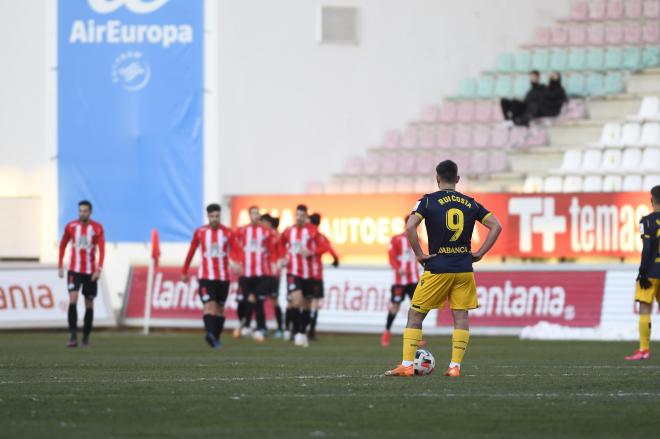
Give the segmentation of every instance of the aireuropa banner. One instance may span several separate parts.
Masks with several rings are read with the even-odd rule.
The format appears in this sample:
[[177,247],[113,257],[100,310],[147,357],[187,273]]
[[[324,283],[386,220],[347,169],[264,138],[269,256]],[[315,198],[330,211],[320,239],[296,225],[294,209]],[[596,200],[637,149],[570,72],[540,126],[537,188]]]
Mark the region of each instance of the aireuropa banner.
[[104,224],[107,238],[111,241],[148,241],[151,228],[157,228],[165,241],[188,240],[190,231],[201,222],[203,166],[203,0],[59,0],[58,5],[58,172],[60,229],[69,220],[77,216],[77,202],[88,198],[94,205],[97,218]]
[[[503,225],[503,232],[489,256],[544,258],[555,257],[638,257],[641,245],[639,234],[639,219],[650,211],[649,194],[639,193],[557,194],[523,195],[507,194],[470,194],[496,215]],[[320,228],[331,240],[340,254],[355,262],[387,262],[387,246],[392,235],[403,232],[405,215],[411,212],[419,195],[393,194],[389,195],[298,195],[276,196],[236,196],[231,199],[232,225],[243,225],[249,221],[247,211],[252,204],[281,218],[282,227],[292,224],[295,217],[295,206],[302,203],[307,205],[312,212],[320,212],[323,216]],[[484,227],[476,227],[472,238],[473,248],[477,248],[487,232]]]
[[[57,268],[49,267],[28,267],[24,268],[0,268],[0,329],[21,328],[67,328],[67,317],[69,302],[66,279],[59,279]],[[95,303],[94,326],[115,326],[115,320],[103,282],[101,280]],[[84,313],[84,301],[81,295],[78,302],[78,312],[81,327]]]

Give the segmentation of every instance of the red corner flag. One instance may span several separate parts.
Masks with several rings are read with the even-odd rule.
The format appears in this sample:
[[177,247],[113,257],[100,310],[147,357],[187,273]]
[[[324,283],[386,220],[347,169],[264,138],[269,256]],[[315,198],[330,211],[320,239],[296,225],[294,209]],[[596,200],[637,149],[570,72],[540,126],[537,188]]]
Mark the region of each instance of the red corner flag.
[[160,254],[161,256],[159,241],[159,235],[157,229],[152,229],[151,234],[151,250],[152,248],[151,257],[154,262],[154,266],[157,267],[159,262]]

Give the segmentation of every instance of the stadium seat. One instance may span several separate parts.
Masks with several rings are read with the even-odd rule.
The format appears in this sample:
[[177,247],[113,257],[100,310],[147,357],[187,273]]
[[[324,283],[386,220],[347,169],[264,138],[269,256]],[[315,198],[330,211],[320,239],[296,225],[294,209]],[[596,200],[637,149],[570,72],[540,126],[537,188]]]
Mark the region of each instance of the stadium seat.
[[605,192],[619,192],[622,190],[623,182],[623,177],[616,175],[608,175],[603,178],[602,189]]
[[555,49],[552,53],[550,64],[550,69],[554,71],[565,71],[568,67],[568,51],[565,49]]
[[359,181],[359,193],[364,194],[372,194],[377,193],[379,180],[377,177],[362,177]]
[[403,193],[408,194],[413,193],[414,189],[414,177],[406,176],[400,176],[396,178],[395,177],[394,190],[395,193]]
[[497,56],[496,62],[496,71],[504,73],[508,73],[515,70],[515,58],[514,54],[510,53],[502,53]]
[[566,46],[569,42],[569,30],[567,26],[561,24],[553,27],[551,31],[551,44],[554,46]]
[[506,98],[512,95],[513,88],[512,77],[508,75],[500,76],[496,79],[495,89],[495,96],[501,98]]
[[578,21],[583,21],[589,19],[589,5],[587,1],[578,1],[571,4],[570,15],[571,20]]
[[434,180],[433,176],[419,176],[414,179],[413,190],[415,193],[422,194],[432,192],[437,189],[437,185]]
[[424,153],[416,155],[414,173],[418,175],[431,174],[435,167],[437,163],[433,153]]
[[470,101],[461,101],[458,106],[456,121],[463,123],[472,123],[474,119],[474,112],[475,106],[474,102]]
[[623,74],[620,72],[610,72],[605,76],[604,93],[610,95],[623,93],[625,90],[625,83]]
[[450,125],[441,125],[436,128],[435,146],[441,148],[450,148],[454,146],[454,127]]
[[508,144],[512,146],[519,146],[523,145],[526,140],[528,133],[528,128],[523,126],[514,126],[510,131],[509,135]]
[[332,176],[327,184],[324,189],[324,193],[333,194],[338,194],[343,192],[343,186],[344,178],[337,176]]
[[643,5],[643,17],[647,19],[656,19],[660,17],[660,0],[644,0]]
[[543,187],[543,178],[538,176],[527,176],[524,182],[523,187],[523,193],[538,193],[542,191]]
[[492,129],[490,137],[490,146],[495,147],[504,147],[508,144],[509,136],[509,129],[505,127],[497,126]]
[[468,148],[472,146],[472,130],[471,126],[458,126],[455,131],[454,146],[460,148]]
[[438,121],[444,123],[449,123],[454,122],[456,118],[457,108],[457,103],[454,101],[445,101],[442,106],[439,113],[438,117]]
[[396,174],[398,172],[399,164],[398,160],[401,158],[398,154],[390,153],[387,154],[383,154],[379,159],[379,174],[389,176]]
[[562,177],[558,176],[549,176],[544,179],[543,184],[543,193],[558,193],[562,192],[563,181]]
[[624,40],[624,36],[623,25],[620,23],[611,23],[606,26],[605,33],[605,42],[610,45],[617,45],[622,44]]
[[629,122],[624,124],[622,129],[620,138],[617,146],[625,147],[628,146],[637,146],[639,143],[641,132],[641,127],[639,123],[635,122]]
[[656,148],[646,148],[643,153],[642,158],[641,170],[645,171],[657,172],[660,168],[660,149]]
[[493,100],[495,101],[491,101],[491,121],[495,123],[500,123],[504,121],[504,117],[501,108],[500,101],[498,100]]
[[642,37],[642,28],[639,23],[635,22],[636,23],[629,23],[623,26],[623,42],[628,45],[637,45],[641,43]]
[[363,172],[364,166],[363,158],[359,156],[354,156],[347,158],[344,166],[343,173],[347,175],[358,175]]
[[527,75],[518,75],[515,80],[513,88],[513,95],[517,98],[522,98],[526,95],[530,88],[530,83],[529,79]]
[[383,146],[386,148],[400,148],[402,141],[401,134],[396,130],[390,130],[385,133],[384,137]]
[[494,78],[490,75],[486,75],[479,78],[477,92],[477,97],[487,99],[492,97],[493,95],[495,82]]
[[587,112],[587,108],[584,100],[580,99],[570,99],[567,104],[563,105],[562,111],[559,117],[560,121],[568,121],[582,119],[586,117]]
[[578,172],[582,166],[582,151],[577,149],[569,149],[564,152],[562,163],[557,173],[568,174]]
[[477,95],[477,80],[473,78],[466,78],[461,81],[459,89],[459,97],[467,99],[474,99]]
[[589,149],[584,152],[583,157],[581,171],[588,173],[596,173],[600,171],[602,164],[602,158],[603,154],[601,150],[597,149]]
[[551,41],[551,29],[548,27],[539,27],[535,29],[533,39],[533,45],[537,47],[544,47],[549,45]]
[[619,170],[622,163],[622,151],[619,149],[608,149],[604,151],[601,164],[600,171],[604,173],[611,173],[615,172]]
[[579,73],[573,73],[568,76],[566,83],[566,93],[570,96],[584,96],[586,87],[584,75]]
[[600,23],[591,23],[587,29],[587,44],[593,46],[600,46],[604,44],[605,38],[605,29],[604,24]]
[[610,20],[618,20],[624,17],[624,6],[622,0],[609,0],[607,4],[607,18]]
[[470,156],[470,163],[469,170],[470,168],[470,173],[479,175],[480,174],[485,174],[488,172],[489,164],[489,157],[487,152],[476,152]]
[[642,0],[626,0],[624,4],[625,13],[625,17],[629,19],[639,19],[642,15]]
[[660,147],[660,123],[656,122],[647,122],[642,127],[640,136],[638,142],[639,146],[652,147]]
[[473,131],[472,146],[476,148],[484,148],[490,146],[490,127],[483,125],[477,125]]
[[373,151],[369,151],[364,159],[362,171],[360,174],[365,175],[373,175],[377,174],[380,170],[381,160],[380,154]]
[[624,49],[620,48],[610,47],[605,54],[603,66],[605,70],[617,70],[623,68],[624,62]]
[[413,148],[418,146],[419,135],[419,131],[417,127],[411,125],[406,128],[403,135],[401,146],[405,148]]
[[657,44],[660,39],[660,26],[658,22],[648,22],[643,24],[642,29],[642,39],[643,43],[648,44]]
[[530,129],[524,145],[530,147],[535,147],[544,146],[548,144],[548,134],[546,130],[542,128],[533,128]]
[[639,169],[641,164],[642,156],[642,150],[637,148],[628,148],[624,150],[621,161],[621,171],[624,172],[631,171],[635,171]]
[[607,0],[595,0],[590,3],[589,8],[589,19],[596,21],[602,20],[606,17],[607,7]]
[[482,123],[488,123],[492,121],[493,117],[493,101],[488,100],[484,100],[476,103],[474,110],[474,121]]
[[437,105],[433,104],[429,104],[422,108],[420,120],[425,123],[434,123],[438,121],[439,109]]
[[660,185],[660,174],[652,174],[654,175],[649,175],[645,176],[643,182],[642,186],[642,190],[646,191],[650,191],[654,186]]
[[643,98],[639,111],[636,115],[630,116],[627,118],[628,120],[645,121],[651,121],[660,120],[660,97],[654,96],[648,96]]
[[637,47],[628,47],[624,49],[623,58],[623,68],[630,70],[639,70],[642,66],[642,52],[641,48]]
[[639,175],[626,175],[623,180],[622,191],[627,192],[636,192],[641,190],[642,186],[642,177]]
[[645,47],[642,52],[642,68],[652,68],[660,66],[660,47]]
[[561,192],[568,193],[574,193],[582,191],[582,177],[575,175],[565,176],[562,183]]
[[[471,174],[471,154],[464,152],[460,152],[458,153],[454,153],[451,158],[457,164],[459,169],[461,169],[463,173],[467,174]],[[433,163],[438,163],[437,161]],[[433,167],[436,165],[434,164]]]
[[516,53],[515,60],[515,71],[521,73],[528,73],[531,69],[531,51],[521,51]]
[[589,146],[602,147],[616,147],[620,144],[621,130],[621,125],[617,123],[607,123],[603,128],[599,142],[594,143]]
[[490,151],[488,158],[488,171],[491,173],[497,173],[504,172],[508,170],[508,157],[506,152],[502,150],[498,151]]
[[603,192],[603,177],[596,175],[589,175],[584,177],[582,185],[582,192]]
[[582,46],[586,43],[587,37],[586,26],[581,24],[576,25],[569,26],[569,46]]
[[575,48],[570,50],[568,60],[568,65],[567,67],[569,70],[578,71],[584,70],[586,67],[586,50],[583,48]]
[[404,152],[399,154],[396,158],[397,163],[396,168],[396,174],[405,175],[409,175],[414,172],[415,166],[416,154],[413,152]]
[[435,126],[422,126],[419,130],[418,144],[416,146],[423,148],[432,148],[436,146],[436,130]]
[[548,70],[550,63],[550,54],[548,50],[544,49],[534,50],[532,57],[532,69],[542,71]]
[[391,194],[396,192],[396,177],[385,176],[387,177],[382,177],[377,179],[376,193],[387,194]]
[[589,73],[586,80],[586,94],[589,96],[598,96],[606,94],[605,83],[605,78],[602,74],[598,73]]
[[587,59],[586,68],[589,70],[601,70],[604,68],[605,52],[604,48],[590,48],[587,53]]

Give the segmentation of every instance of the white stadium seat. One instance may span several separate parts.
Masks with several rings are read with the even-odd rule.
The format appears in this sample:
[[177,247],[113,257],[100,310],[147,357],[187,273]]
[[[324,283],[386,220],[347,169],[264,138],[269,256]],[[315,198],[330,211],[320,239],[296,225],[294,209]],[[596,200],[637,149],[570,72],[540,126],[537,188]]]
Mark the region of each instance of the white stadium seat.
[[621,192],[623,184],[623,179],[621,176],[613,175],[607,175],[603,180],[603,186],[602,188],[604,192]]
[[642,187],[642,177],[639,175],[628,175],[624,177],[622,190],[625,192],[631,192],[640,191]]
[[660,120],[660,98],[655,96],[651,96],[649,97],[645,97],[642,101],[639,112],[636,115],[628,117],[627,119],[632,120],[642,121],[649,120]]
[[660,123],[656,122],[648,122],[644,124],[641,133],[640,138],[638,142],[640,146],[660,146]]
[[633,171],[639,169],[641,164],[642,156],[642,149],[633,148],[631,149],[626,149],[624,150],[621,162],[621,171]]
[[621,147],[630,146],[635,146],[639,144],[640,137],[642,129],[640,124],[636,122],[629,122],[624,125],[622,129],[621,136],[617,146],[623,146]]
[[523,192],[526,193],[538,193],[542,191],[543,187],[543,178],[539,176],[527,176],[524,183]]
[[621,165],[622,161],[622,151],[618,149],[606,149],[603,155],[601,166],[601,171],[605,173],[611,173],[620,170]]
[[582,151],[575,149],[565,150],[561,166],[558,171],[558,173],[572,173],[577,172],[581,169],[582,159]]
[[543,185],[543,192],[548,193],[560,193],[562,190],[562,177],[558,176],[550,176],[545,178]]
[[644,179],[642,187],[643,190],[647,191],[651,190],[654,186],[660,185],[660,174],[656,174],[652,175],[647,175]]
[[582,191],[582,177],[574,175],[569,176],[565,176],[562,187],[562,192],[567,193],[573,193]]
[[601,176],[591,175],[584,178],[583,182],[582,191],[585,192],[603,192],[603,181]]
[[604,126],[602,131],[600,140],[597,143],[590,145],[596,147],[608,147],[606,146],[614,147],[619,146],[619,143],[621,135],[621,125],[617,123],[609,123]]
[[594,173],[599,171],[601,167],[602,159],[602,151],[597,149],[589,149],[584,153],[583,157],[581,170],[584,172],[590,172]]
[[658,172],[658,169],[660,169],[660,148],[646,148],[643,153],[642,158],[641,168],[643,171]]

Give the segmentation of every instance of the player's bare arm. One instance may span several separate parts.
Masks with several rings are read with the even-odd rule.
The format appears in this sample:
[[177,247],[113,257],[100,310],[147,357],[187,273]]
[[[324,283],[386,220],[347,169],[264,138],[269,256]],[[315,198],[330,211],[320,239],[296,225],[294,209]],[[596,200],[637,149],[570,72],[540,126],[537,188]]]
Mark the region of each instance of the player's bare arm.
[[472,261],[476,262],[480,261],[493,246],[497,240],[502,230],[501,224],[498,220],[494,215],[490,215],[484,220],[483,225],[489,230],[485,240],[479,250],[472,253]]
[[418,228],[421,223],[422,219],[417,215],[410,215],[406,225],[406,234],[414,253],[416,258],[420,264],[422,264],[431,257],[429,255],[424,253],[421,247],[419,240],[418,232]]

